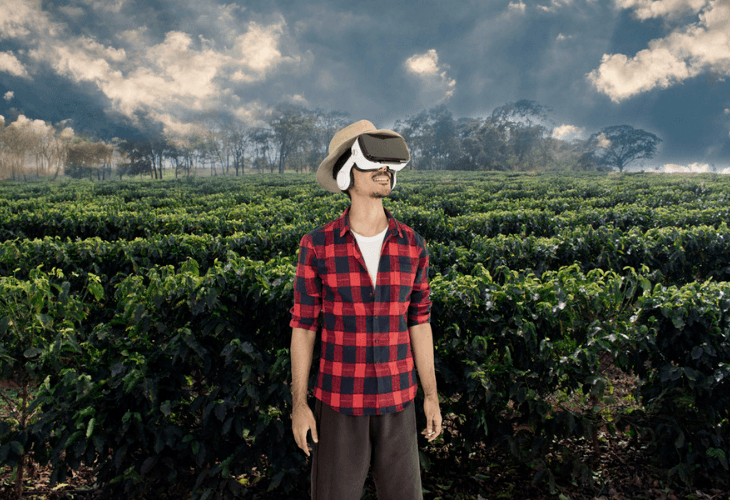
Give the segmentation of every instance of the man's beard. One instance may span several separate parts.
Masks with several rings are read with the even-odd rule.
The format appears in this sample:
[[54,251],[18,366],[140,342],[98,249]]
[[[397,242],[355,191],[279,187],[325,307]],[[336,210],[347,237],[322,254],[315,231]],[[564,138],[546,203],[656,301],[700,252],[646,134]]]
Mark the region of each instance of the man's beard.
[[[373,199],[381,199],[385,198],[389,196],[391,192],[393,183],[393,180],[390,174],[385,174],[387,175],[390,182],[389,188],[390,187],[389,191],[387,193],[379,192],[379,191],[370,193],[370,197]],[[375,178],[379,176],[383,174],[376,174],[372,177]]]

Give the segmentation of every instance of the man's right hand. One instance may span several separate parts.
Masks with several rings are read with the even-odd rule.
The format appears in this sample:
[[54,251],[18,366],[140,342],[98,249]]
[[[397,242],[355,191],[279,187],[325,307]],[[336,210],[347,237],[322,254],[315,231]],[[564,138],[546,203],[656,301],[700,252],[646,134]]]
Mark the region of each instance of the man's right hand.
[[298,446],[304,451],[307,456],[310,456],[310,448],[307,441],[307,432],[311,430],[313,442],[318,443],[318,436],[316,426],[316,422],[313,413],[308,405],[301,405],[294,408],[292,415],[292,428],[295,440]]

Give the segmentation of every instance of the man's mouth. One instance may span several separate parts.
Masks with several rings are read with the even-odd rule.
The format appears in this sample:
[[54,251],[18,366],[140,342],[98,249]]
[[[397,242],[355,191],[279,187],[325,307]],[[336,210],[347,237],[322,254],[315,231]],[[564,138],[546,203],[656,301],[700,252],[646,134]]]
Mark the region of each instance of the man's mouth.
[[382,174],[378,174],[373,177],[374,182],[390,182],[390,178],[388,174],[380,173]]

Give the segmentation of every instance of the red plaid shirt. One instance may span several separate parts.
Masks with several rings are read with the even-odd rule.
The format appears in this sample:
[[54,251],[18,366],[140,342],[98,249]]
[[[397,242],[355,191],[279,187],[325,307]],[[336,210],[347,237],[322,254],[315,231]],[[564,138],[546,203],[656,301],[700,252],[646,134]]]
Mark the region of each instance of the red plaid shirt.
[[322,311],[321,332],[321,354],[317,381],[314,391],[315,397],[339,412],[354,415],[376,415],[401,411],[415,398],[417,388],[413,357],[411,351],[409,327],[430,321],[431,302],[429,298],[428,269],[428,253],[423,238],[409,227],[396,221],[387,209],[388,227],[383,243],[375,290],[363,259],[349,226],[348,210],[336,220],[305,235],[301,241],[294,290],[294,303],[290,327],[318,331],[318,317]]

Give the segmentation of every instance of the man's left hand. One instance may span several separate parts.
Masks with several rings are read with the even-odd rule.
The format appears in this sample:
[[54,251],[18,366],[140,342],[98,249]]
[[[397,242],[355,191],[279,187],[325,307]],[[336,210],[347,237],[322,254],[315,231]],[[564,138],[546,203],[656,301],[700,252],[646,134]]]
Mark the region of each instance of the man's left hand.
[[427,421],[427,428],[421,433],[427,438],[428,442],[435,441],[442,432],[442,419],[439,405],[438,396],[434,396],[430,397],[426,397],[424,401],[424,411]]

